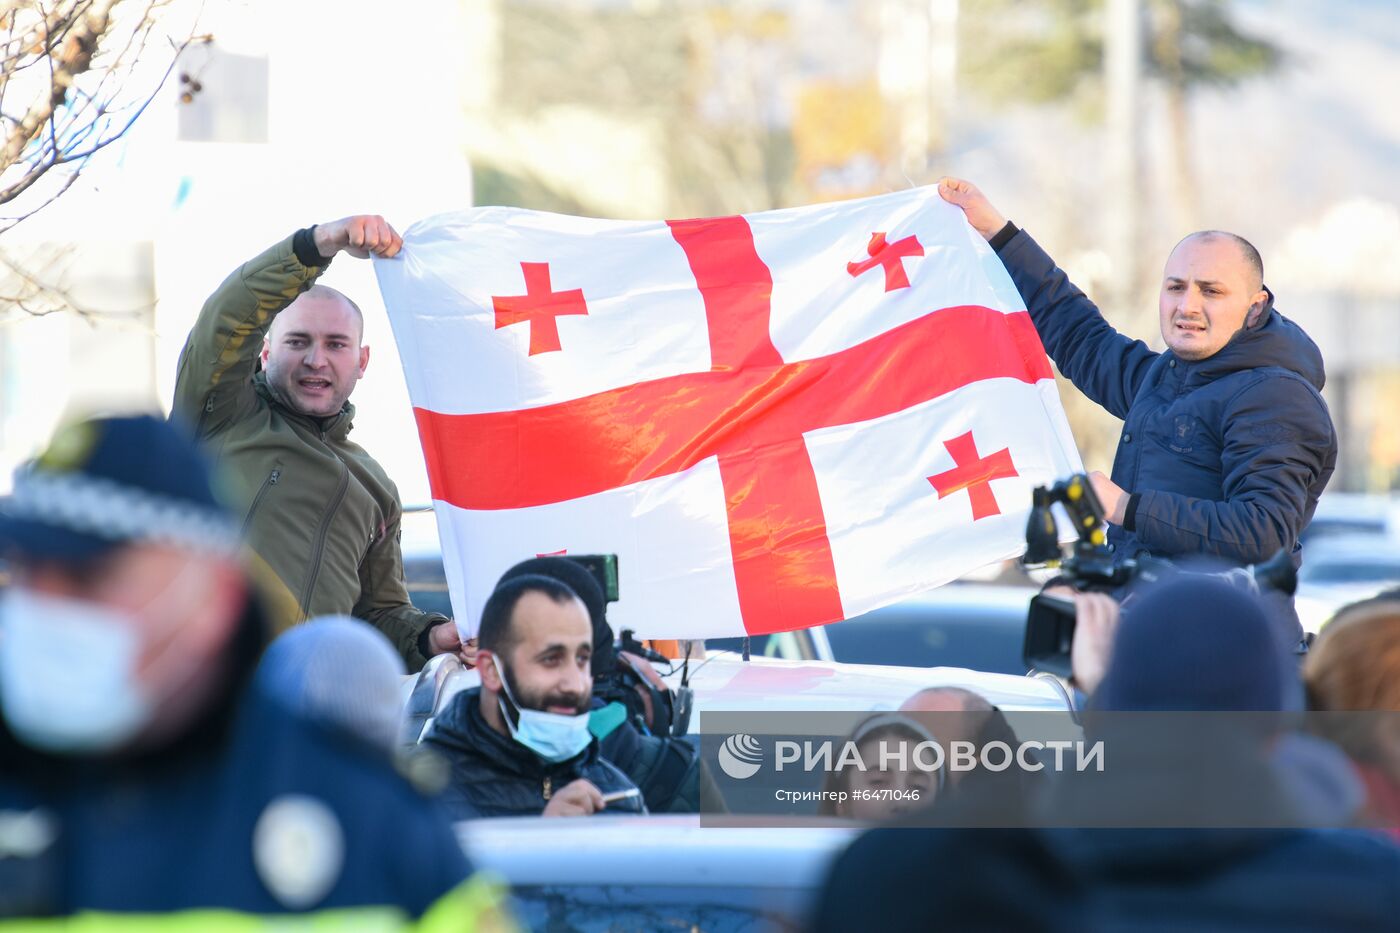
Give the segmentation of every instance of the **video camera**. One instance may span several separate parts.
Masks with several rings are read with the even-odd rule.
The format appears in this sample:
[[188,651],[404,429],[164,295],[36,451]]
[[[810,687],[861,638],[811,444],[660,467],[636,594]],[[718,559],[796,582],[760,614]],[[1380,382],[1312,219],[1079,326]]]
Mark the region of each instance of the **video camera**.
[[[1131,584],[1155,581],[1170,573],[1184,572],[1169,560],[1147,557],[1117,559],[1105,535],[1105,512],[1086,474],[1075,474],[1048,487],[1036,487],[1026,533],[1026,551],[1020,563],[1026,567],[1058,566],[1061,572],[1058,581],[1080,592],[1100,592],[1119,594]],[[1075,629],[1075,605],[1071,600],[1042,593],[1030,599],[1022,658],[1028,667],[1067,678],[1071,675],[1070,653]],[[1255,591],[1274,590],[1291,595],[1296,589],[1296,569],[1286,548],[1264,563],[1233,569],[1219,575]],[[1060,544],[1058,524],[1052,509],[1057,503],[1065,510],[1077,535],[1066,556]]]
[[[683,736],[688,730],[693,704],[693,693],[685,676],[679,688],[670,688],[647,664],[654,663],[670,666],[672,661],[640,643],[631,630],[623,630],[615,646],[616,662],[613,670],[595,680],[594,694],[602,699],[619,702],[626,708],[628,717],[642,732],[662,737]],[[606,603],[617,603],[621,597],[617,554],[568,555],[568,558],[588,570],[603,592]]]

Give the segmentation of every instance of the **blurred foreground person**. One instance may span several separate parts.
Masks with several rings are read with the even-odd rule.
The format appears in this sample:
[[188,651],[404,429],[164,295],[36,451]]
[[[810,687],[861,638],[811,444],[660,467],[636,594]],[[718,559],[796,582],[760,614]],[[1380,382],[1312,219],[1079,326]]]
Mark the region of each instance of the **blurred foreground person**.
[[402,680],[406,673],[403,662],[385,636],[366,623],[348,616],[331,616],[311,620],[280,635],[268,647],[257,670],[256,682],[267,694],[299,716],[340,731],[387,753],[392,753],[398,738],[403,713]]
[[468,881],[468,865],[441,813],[399,776],[383,756],[299,716],[250,683],[266,637],[266,622],[237,560],[237,524],[213,496],[208,469],[189,438],[163,420],[144,416],[86,421],[60,430],[46,454],[16,475],[13,494],[0,502],[0,546],[13,571],[13,583],[0,598],[0,918],[82,914],[97,929],[106,915],[161,914],[158,923],[206,923],[211,909],[258,915],[333,911],[340,923],[368,917],[388,928],[428,915],[450,917],[463,928],[498,915],[492,887]]
[[[889,931],[924,929],[933,920],[957,930],[1054,929],[1085,931],[1227,930],[1364,931],[1392,928],[1400,910],[1400,849],[1372,834],[1346,829],[1315,829],[1336,815],[1309,812],[1285,772],[1290,756],[1279,756],[1286,711],[1297,707],[1297,668],[1279,648],[1266,608],[1258,598],[1223,581],[1183,574],[1140,594],[1116,623],[1099,613],[1101,674],[1084,670],[1085,650],[1074,651],[1077,679],[1093,692],[1084,725],[1087,739],[1104,741],[1104,769],[1059,774],[1033,818],[1031,829],[878,830],[859,839],[834,865],[813,930],[849,929],[854,908],[844,913],[840,905],[860,901],[866,926]],[[923,909],[924,926],[915,923],[915,905]]]
[[423,741],[451,762],[451,779],[445,797],[453,818],[524,815],[581,816],[603,811],[646,812],[640,791],[618,767],[600,756],[598,740],[589,732],[592,679],[590,668],[594,634],[587,610],[572,589],[552,577],[525,575],[501,582],[484,605],[478,636],[481,686],[457,693],[437,718]]
[[1390,597],[1367,600],[1344,608],[1324,627],[1303,669],[1310,708],[1329,715],[1318,717],[1320,732],[1348,753],[1365,787],[1365,802],[1360,821],[1381,828],[1400,841],[1400,593]]

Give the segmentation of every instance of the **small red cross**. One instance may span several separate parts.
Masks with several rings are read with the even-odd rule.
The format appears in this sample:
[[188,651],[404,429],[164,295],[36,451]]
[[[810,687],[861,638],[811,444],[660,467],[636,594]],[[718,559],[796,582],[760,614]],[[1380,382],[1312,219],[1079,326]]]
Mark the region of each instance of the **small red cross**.
[[886,292],[909,287],[910,282],[903,266],[903,258],[924,255],[924,249],[915,236],[911,235],[893,243],[887,243],[885,232],[874,232],[867,246],[868,258],[859,262],[848,262],[848,274],[857,277],[878,265],[883,266]]
[[576,288],[560,292],[553,292],[548,263],[521,262],[527,294],[519,296],[492,296],[496,329],[527,321],[530,326],[530,340],[529,355],[561,350],[557,325],[557,317],[561,315],[584,315],[588,313],[582,289]]
[[991,480],[1017,476],[1009,450],[1004,448],[986,457],[979,457],[971,430],[943,444],[955,461],[955,468],[927,478],[938,492],[940,499],[966,489],[970,496],[974,521],[999,514],[999,508],[989,484]]

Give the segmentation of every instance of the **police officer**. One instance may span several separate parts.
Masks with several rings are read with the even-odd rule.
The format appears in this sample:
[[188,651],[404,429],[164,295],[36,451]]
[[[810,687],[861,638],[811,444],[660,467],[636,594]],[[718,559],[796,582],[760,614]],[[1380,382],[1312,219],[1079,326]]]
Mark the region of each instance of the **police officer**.
[[237,559],[237,524],[213,495],[209,471],[190,439],[162,419],[140,416],[85,421],[61,430],[45,454],[16,475],[12,496],[0,501],[0,548],[13,574],[0,602],[0,917],[66,916],[81,912],[97,927],[105,914],[160,913],[199,927],[200,909],[217,908],[259,915],[309,911],[373,909],[376,918],[410,922],[432,908],[469,924],[494,911],[495,892],[468,880],[470,868],[441,812],[397,773],[387,756],[275,704],[250,683],[266,636],[266,621]]

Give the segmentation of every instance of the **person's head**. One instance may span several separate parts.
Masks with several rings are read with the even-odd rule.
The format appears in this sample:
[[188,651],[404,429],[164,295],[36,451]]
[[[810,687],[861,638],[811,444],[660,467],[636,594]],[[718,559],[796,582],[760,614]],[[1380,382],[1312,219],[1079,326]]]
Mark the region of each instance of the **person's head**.
[[363,318],[359,309],[347,296],[327,286],[312,285],[274,318],[263,343],[261,362],[270,389],[282,404],[301,414],[317,417],[332,416],[340,411],[367,368],[371,349],[363,343]]
[[1108,711],[1232,711],[1281,712],[1295,707],[1299,686],[1296,672],[1277,644],[1262,599],[1220,578],[1208,575],[1180,573],[1143,590],[1124,604],[1104,678],[1090,701],[1096,709]]
[[[911,811],[927,807],[933,803],[942,779],[942,770],[928,771],[917,766],[916,760],[935,761],[934,753],[917,754],[915,749],[920,743],[935,742],[933,735],[914,719],[898,714],[884,713],[872,716],[855,729],[848,741],[854,743],[864,769],[850,766],[829,773],[823,789],[829,792],[823,798],[818,811],[824,814],[866,821],[881,821]],[[833,794],[847,794],[847,800],[833,799]]]
[[347,616],[325,616],[294,626],[269,644],[259,664],[253,684],[272,701],[300,717],[351,736],[385,752],[391,751],[398,739],[403,707],[400,684],[406,672],[403,660],[386,637],[366,622]]
[[236,557],[237,526],[213,494],[208,467],[189,437],[163,420],[143,416],[89,420],[60,430],[45,455],[16,474],[13,494],[0,505],[0,540],[12,569],[12,584],[0,600],[0,702],[10,728],[25,743],[57,752],[101,753],[157,744],[197,716],[206,697],[221,685],[225,656],[248,598],[244,573]]
[[613,632],[606,618],[606,600],[604,592],[590,571],[581,564],[567,557],[551,556],[532,558],[518,563],[505,572],[498,582],[498,587],[509,580],[528,575],[537,575],[551,578],[564,584],[577,595],[587,610],[593,633],[591,668],[592,675],[596,678],[611,672],[616,662]]
[[1268,308],[1269,296],[1263,285],[1263,267],[1258,251],[1247,241],[1237,235],[1220,231],[1201,231],[1189,235],[1177,244],[1166,261],[1159,298],[1160,328],[1167,346],[1181,359],[1191,361],[1205,359],[1220,351],[1241,328],[1256,326]]
[[[574,591],[558,580],[540,575],[527,575],[509,579],[498,586],[485,603],[477,636],[479,648],[477,666],[482,678],[482,712],[492,726],[503,733],[518,723],[522,709],[573,717],[587,712],[591,698],[592,680],[590,669],[593,633],[587,610]],[[504,708],[509,721],[499,718]]]
[[[970,690],[954,687],[935,687],[922,690],[907,699],[899,708],[900,712],[909,714],[929,731],[941,737],[946,747],[957,741],[975,742],[996,709],[985,698]],[[948,774],[949,781],[955,784],[971,772],[955,771]]]
[[1400,782],[1400,597],[1367,600],[1344,608],[1324,628],[1307,656],[1303,674],[1311,708],[1326,713],[1387,711],[1389,715],[1324,716],[1318,718],[1324,734],[1357,761],[1379,767],[1393,779]]

